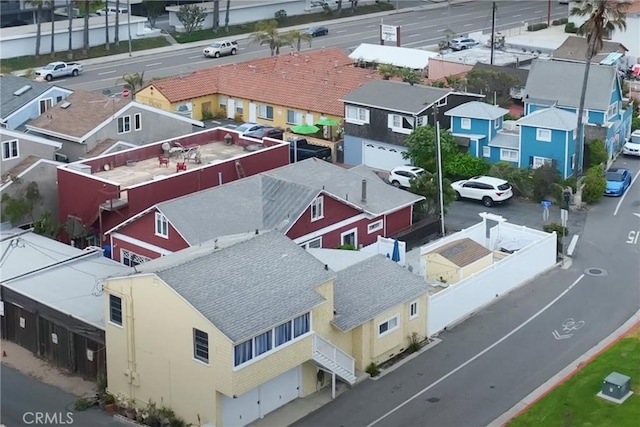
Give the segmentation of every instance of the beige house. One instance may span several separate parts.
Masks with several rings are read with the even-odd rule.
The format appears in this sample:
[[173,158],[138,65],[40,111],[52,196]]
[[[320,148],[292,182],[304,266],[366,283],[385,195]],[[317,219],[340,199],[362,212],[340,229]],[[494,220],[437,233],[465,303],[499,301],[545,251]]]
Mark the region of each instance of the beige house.
[[137,266],[138,273],[105,281],[106,337],[109,392],[130,399],[139,407],[151,401],[168,406],[188,422],[209,426],[244,426],[295,399],[305,397],[338,380],[351,384],[356,381],[356,370],[362,370],[371,362],[379,363],[405,349],[412,331],[422,338],[426,335],[426,298],[428,283],[382,255],[365,254],[337,272],[279,232],[273,232],[255,236],[249,236],[228,247],[206,246],[193,247]]
[[493,263],[493,256],[491,251],[482,245],[469,238],[462,238],[448,243],[423,255],[426,262],[426,277],[428,281],[437,281],[449,284],[454,284],[484,269]]

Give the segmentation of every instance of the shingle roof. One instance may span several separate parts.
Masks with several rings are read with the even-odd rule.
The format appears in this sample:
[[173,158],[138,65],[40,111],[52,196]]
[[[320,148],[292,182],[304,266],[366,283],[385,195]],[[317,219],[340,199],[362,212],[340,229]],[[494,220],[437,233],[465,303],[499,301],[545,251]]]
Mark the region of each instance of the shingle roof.
[[377,255],[338,272],[334,287],[334,306],[336,313],[333,323],[344,332],[348,331],[370,320],[396,306],[413,300],[417,297],[427,292],[429,285],[425,280],[382,255]]
[[[558,107],[565,107],[578,108],[579,104],[584,72],[584,64],[576,62],[535,60],[532,64],[525,89],[525,97],[547,100],[549,104],[557,103]],[[616,77],[616,67],[606,65],[592,64],[588,81],[585,103],[585,108],[590,110],[607,111],[608,109]],[[529,101],[525,98],[525,102]]]
[[372,80],[356,89],[342,98],[345,103],[376,107],[397,112],[402,112],[410,114],[417,114],[425,110],[431,105],[448,94],[451,90],[441,88],[419,85],[412,86],[408,83],[392,81],[378,80]]
[[477,101],[471,101],[460,105],[446,112],[445,115],[450,116],[472,118],[490,120],[495,120],[505,115],[509,111],[503,108],[483,102]]
[[473,67],[471,71],[480,70],[485,70],[503,73],[505,73],[516,78],[523,86],[526,82],[528,77],[529,71],[525,69],[508,66],[501,66],[478,62]]
[[277,105],[338,116],[344,115],[344,107],[340,98],[371,79],[381,78],[376,72],[354,66],[352,61],[341,49],[331,48],[291,55],[282,55],[252,60],[236,64],[229,64],[196,71],[188,75],[153,81],[148,85],[158,91],[172,103],[188,100],[208,95],[219,94]]
[[[586,61],[586,53],[588,45],[586,37],[570,36],[553,52],[553,58],[557,59],[577,61]],[[624,53],[629,50],[625,46],[620,43],[607,41],[603,41],[603,47],[593,59],[592,62],[597,63],[604,59],[608,54],[616,52]]]
[[522,117],[515,122],[520,125],[570,131],[577,129],[577,124],[578,118],[577,114],[573,113],[554,107],[541,109]]
[[[0,118],[4,119],[23,106],[37,98],[52,87],[48,84],[8,74],[0,74]],[[25,86],[31,86],[31,89],[19,96],[12,95],[13,93]]]
[[519,145],[519,134],[514,134],[504,133],[498,132],[491,140],[488,145],[492,147],[513,148],[518,149]]
[[82,137],[104,122],[123,107],[131,101],[129,99],[121,98],[115,98],[87,91],[76,91],[64,100],[72,105],[65,109],[61,108],[65,103],[59,103],[51,108],[44,114],[29,122],[28,126],[78,138]]
[[473,263],[490,254],[490,250],[471,239],[467,238],[456,240],[437,248],[429,253],[432,254],[438,254],[450,261],[458,267],[464,267]]
[[[326,300],[314,290],[317,286],[335,278],[335,272],[325,269],[324,265],[288,238],[279,233],[266,233],[225,249],[214,251],[176,266],[155,272],[159,277],[185,299],[233,342],[241,342],[298,315],[305,313]],[[155,260],[144,264],[145,272],[153,269]]]

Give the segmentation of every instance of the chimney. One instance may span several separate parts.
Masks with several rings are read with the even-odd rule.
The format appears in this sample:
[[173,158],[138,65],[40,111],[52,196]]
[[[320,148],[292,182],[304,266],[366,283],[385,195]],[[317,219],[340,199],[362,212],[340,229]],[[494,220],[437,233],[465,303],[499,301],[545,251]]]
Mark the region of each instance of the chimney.
[[324,269],[328,271],[329,269],[328,265],[326,263],[324,266]]
[[361,199],[362,203],[366,203],[367,201],[367,183],[366,179],[362,179],[362,190]]

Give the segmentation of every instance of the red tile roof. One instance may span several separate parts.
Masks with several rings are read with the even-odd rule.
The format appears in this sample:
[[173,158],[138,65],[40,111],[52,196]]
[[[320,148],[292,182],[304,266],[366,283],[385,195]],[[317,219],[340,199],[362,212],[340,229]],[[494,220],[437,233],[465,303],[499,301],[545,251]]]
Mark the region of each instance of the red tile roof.
[[304,110],[339,116],[343,115],[344,107],[340,99],[371,79],[380,79],[379,75],[372,70],[355,67],[353,62],[341,49],[333,48],[293,54],[289,54],[253,60],[235,64],[229,64],[196,71],[188,75],[153,81],[148,85],[159,91],[171,103],[189,100],[208,95],[218,94]]
[[640,1],[636,0],[632,2],[628,8],[627,7],[626,13],[640,13]]

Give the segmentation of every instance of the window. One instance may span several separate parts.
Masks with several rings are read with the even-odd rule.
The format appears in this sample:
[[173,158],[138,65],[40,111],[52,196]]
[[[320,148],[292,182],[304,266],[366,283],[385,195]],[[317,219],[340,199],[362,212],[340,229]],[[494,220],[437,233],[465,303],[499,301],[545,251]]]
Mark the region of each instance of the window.
[[150,258],[144,257],[127,250],[121,248],[121,263],[127,266],[132,267],[142,264],[146,262],[150,261]]
[[471,128],[471,119],[467,118],[461,118],[460,121],[461,119],[460,123],[461,129],[470,130]]
[[357,248],[357,228],[341,233],[341,245],[348,245],[354,247],[352,248]]
[[234,366],[238,366],[252,359],[253,357],[252,346],[253,340],[248,340],[234,347]]
[[349,123],[357,124],[361,125],[362,124],[369,124],[369,111],[366,109],[354,106],[346,106],[345,116],[345,120]]
[[58,103],[62,101],[63,97],[61,96],[57,96],[56,99],[56,103]]
[[311,207],[311,220],[314,221],[321,219],[324,217],[324,209],[323,196],[319,196],[312,202]]
[[367,228],[368,234],[370,234],[382,229],[383,227],[383,220],[379,220],[370,224],[369,224]]
[[219,102],[219,108],[226,111],[227,107],[227,97],[221,96],[220,95]]
[[118,118],[117,124],[118,128],[117,130],[118,134],[130,132],[131,128],[131,117],[129,116],[125,116]]
[[575,159],[576,161],[576,156],[574,153],[571,157],[571,166],[572,170],[575,170],[576,166]]
[[283,324],[275,328],[275,348],[287,342],[292,340],[292,325],[291,321]]
[[287,124],[294,124],[294,125],[303,123],[303,113],[292,110],[287,110]]
[[254,338],[255,344],[255,356],[258,356],[272,349],[272,329]]
[[43,99],[39,100],[39,114],[42,114],[48,110],[52,105],[52,99],[50,98],[45,98],[47,99]]
[[505,149],[500,149],[500,160],[503,161],[514,162],[518,162],[518,152],[517,150]]
[[388,119],[388,124],[391,129],[395,132],[407,134],[411,133],[414,127],[414,119],[411,117],[407,117],[399,115],[393,114],[389,114]]
[[482,153],[483,157],[488,158],[491,156],[491,148],[488,146],[484,146],[483,149]]
[[136,113],[134,116],[134,130],[137,131],[141,130],[142,126],[141,119],[141,113]]
[[2,143],[2,159],[7,160],[17,158],[19,157],[19,142],[16,138],[16,140],[4,141]]
[[550,142],[551,140],[551,130],[547,129],[536,128],[536,139],[539,141]]
[[158,212],[156,212],[155,217],[155,233],[156,235],[161,237],[168,238],[168,221],[164,215]]
[[409,319],[413,319],[417,317],[418,317],[419,313],[418,308],[418,301],[415,301],[410,304],[409,315]]
[[618,114],[618,106],[617,102],[615,103],[610,105],[608,109],[607,115],[607,119],[611,119],[612,118],[616,115]]
[[293,337],[296,338],[310,331],[310,314],[306,313],[298,317],[293,320]]
[[243,101],[238,99],[238,100],[235,101],[236,109],[236,113],[240,115],[243,115]]
[[202,331],[194,328],[193,330],[194,350],[194,358],[205,363],[209,363],[209,348],[208,333]]
[[540,167],[544,165],[551,165],[552,163],[552,159],[541,157],[534,156],[533,159],[532,167],[535,169]]
[[499,129],[501,125],[502,121],[502,118],[499,118],[495,120],[494,125],[495,129]]
[[273,107],[268,105],[260,105],[258,111],[258,117],[259,117],[264,119],[273,120],[274,116],[273,115]]
[[318,237],[314,239],[312,239],[300,245],[305,249],[316,248],[322,248],[322,237]]
[[437,101],[436,106],[440,107],[441,106],[445,106],[447,105],[447,101],[448,97],[445,97]]
[[120,297],[109,294],[109,304],[110,322],[121,327],[123,323],[122,314],[122,300]]
[[378,329],[379,327],[379,336],[382,336],[387,334],[393,331],[398,328],[399,322],[399,315],[397,315],[379,324]]

